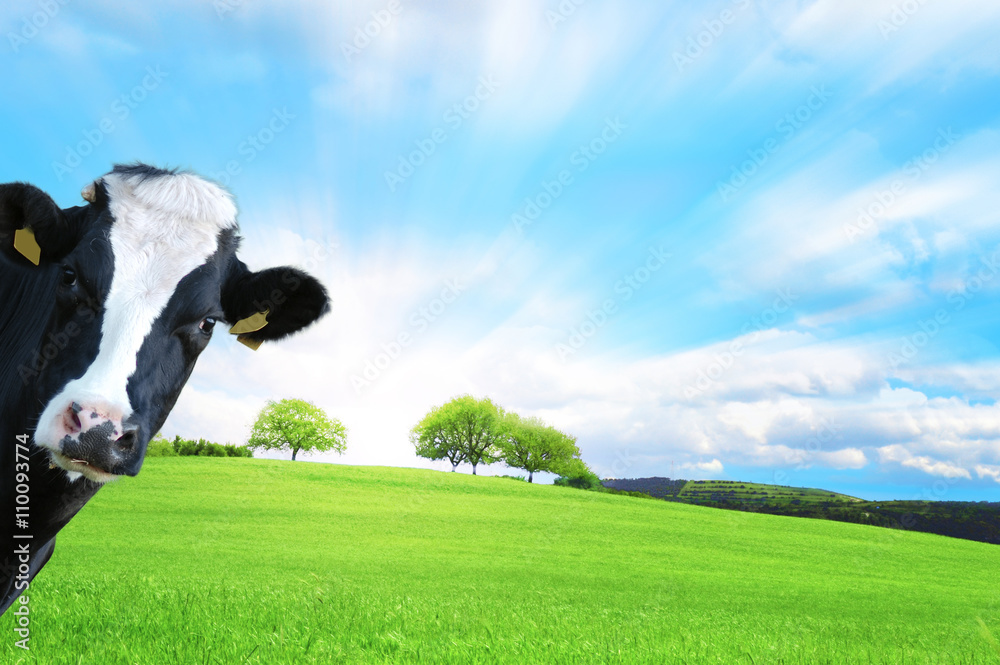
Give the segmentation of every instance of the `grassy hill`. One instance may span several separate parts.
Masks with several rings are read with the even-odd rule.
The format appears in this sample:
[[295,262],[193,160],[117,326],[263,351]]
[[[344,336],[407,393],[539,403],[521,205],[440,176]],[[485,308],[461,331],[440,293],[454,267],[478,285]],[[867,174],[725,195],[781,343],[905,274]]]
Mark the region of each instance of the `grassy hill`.
[[850,504],[864,501],[858,498],[825,490],[723,480],[688,480],[657,477],[631,479],[607,479],[602,481],[604,487],[620,491],[642,493],[657,498],[676,500],[697,505],[713,505],[726,502],[779,507],[806,504],[830,503],[835,504]]
[[772,505],[790,505],[811,504],[828,502],[835,503],[848,503],[861,502],[861,499],[825,490],[721,480],[693,481],[686,482],[677,496],[687,502],[704,502],[708,503],[728,500],[749,503],[758,503]]
[[930,533],[1000,545],[1000,502],[966,502],[913,500],[891,501],[871,501],[824,490],[722,480],[693,481],[653,477],[649,478],[604,480],[603,485],[612,491],[641,493],[651,497],[695,505],[805,518],[823,519]]
[[1000,635],[1000,548],[978,543],[843,523],[777,517],[523,483],[506,479],[393,468],[366,468],[249,459],[150,458],[139,477],[107,486],[59,537],[54,559],[31,587],[32,649],[27,655],[13,647],[13,616],[0,619],[0,662],[91,664],[138,663],[620,663],[997,663],[1000,655],[993,637]]

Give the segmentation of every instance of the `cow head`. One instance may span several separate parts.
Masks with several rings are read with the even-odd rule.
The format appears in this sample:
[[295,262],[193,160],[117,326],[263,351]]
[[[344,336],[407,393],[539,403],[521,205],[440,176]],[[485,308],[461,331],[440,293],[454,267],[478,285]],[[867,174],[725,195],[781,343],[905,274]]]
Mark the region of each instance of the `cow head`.
[[329,310],[327,292],[315,278],[289,266],[252,273],[236,256],[239,241],[235,207],[230,196],[217,186],[192,174],[138,166],[119,166],[84,190],[85,206],[61,210],[48,195],[27,184],[0,185],[0,253],[9,268],[32,274],[40,308],[50,309],[42,341],[47,351],[32,383],[43,408],[34,436],[35,443],[49,451],[52,462],[71,474],[103,483],[119,475],[136,475],[142,465],[148,440],[159,430],[220,321],[234,324],[251,317],[256,323],[244,338],[251,343],[280,339],[309,325]]

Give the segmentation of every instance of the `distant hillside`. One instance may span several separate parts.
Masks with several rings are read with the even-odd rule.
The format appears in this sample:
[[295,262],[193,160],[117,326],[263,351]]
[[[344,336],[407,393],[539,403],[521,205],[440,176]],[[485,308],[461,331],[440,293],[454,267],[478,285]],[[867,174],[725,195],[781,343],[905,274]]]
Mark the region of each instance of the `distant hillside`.
[[644,493],[665,500],[741,511],[830,520],[929,533],[1000,545],[1000,503],[978,502],[908,501],[869,501],[825,490],[729,481],[692,481],[654,477],[634,479],[611,479],[603,481],[604,486],[611,489]]
[[606,488],[630,492],[640,492],[660,499],[674,498],[683,490],[688,481],[657,477],[650,478],[630,479],[612,479],[601,481]]
[[864,500],[855,497],[819,489],[750,483],[735,481],[710,480],[706,481],[687,481],[679,497],[689,503],[701,503],[734,501],[746,504],[785,506],[798,506],[804,504],[831,503],[856,503]]

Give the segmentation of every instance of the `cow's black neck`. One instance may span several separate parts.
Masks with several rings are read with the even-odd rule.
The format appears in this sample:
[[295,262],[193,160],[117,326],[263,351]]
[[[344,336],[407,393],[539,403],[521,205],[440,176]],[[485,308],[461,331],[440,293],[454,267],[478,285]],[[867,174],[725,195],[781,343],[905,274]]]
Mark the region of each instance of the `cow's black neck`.
[[[0,352],[0,375],[6,379],[0,386],[0,469],[11,476],[0,480],[0,582],[8,581],[6,574],[18,564],[13,550],[23,542],[29,542],[34,561],[56,534],[85,504],[101,486],[84,478],[71,483],[63,470],[49,468],[49,454],[31,443],[40,414],[51,395],[41,394],[37,380],[39,367],[37,354],[42,349],[54,308],[52,304],[56,275],[52,268],[15,265],[0,255],[0,289],[0,338],[4,345]],[[18,442],[28,440],[28,495],[27,528],[19,528],[15,500],[18,483],[17,473],[26,467],[17,467]],[[15,539],[14,534],[31,535],[32,539]],[[5,594],[0,588],[0,606]]]

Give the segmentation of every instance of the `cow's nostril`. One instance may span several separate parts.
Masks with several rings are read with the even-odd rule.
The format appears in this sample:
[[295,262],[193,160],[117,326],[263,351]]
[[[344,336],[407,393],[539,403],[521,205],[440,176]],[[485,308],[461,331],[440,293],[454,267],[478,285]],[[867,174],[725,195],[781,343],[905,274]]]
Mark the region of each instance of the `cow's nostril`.
[[115,445],[119,451],[126,453],[130,452],[134,449],[136,441],[136,430],[127,430],[122,436],[115,441]]
[[74,403],[65,413],[64,418],[64,424],[70,435],[78,434],[83,428],[81,420],[79,417],[80,409],[78,404]]

